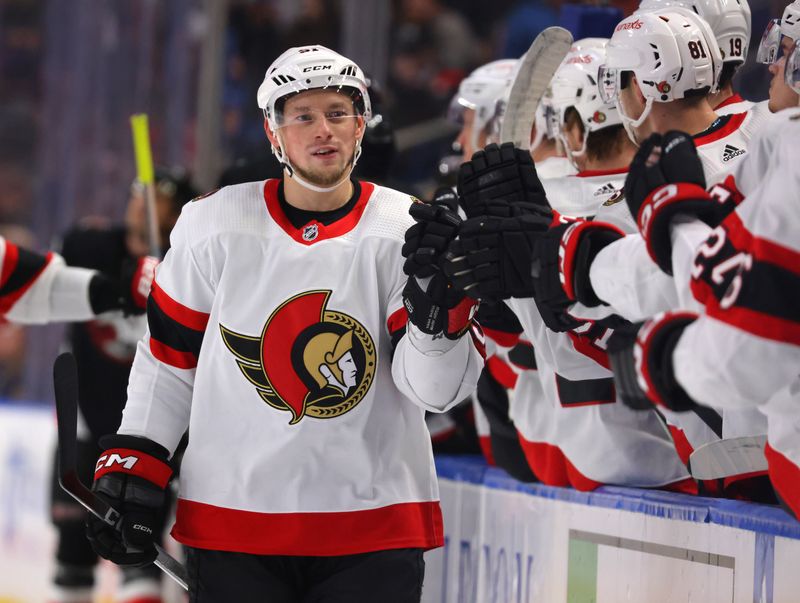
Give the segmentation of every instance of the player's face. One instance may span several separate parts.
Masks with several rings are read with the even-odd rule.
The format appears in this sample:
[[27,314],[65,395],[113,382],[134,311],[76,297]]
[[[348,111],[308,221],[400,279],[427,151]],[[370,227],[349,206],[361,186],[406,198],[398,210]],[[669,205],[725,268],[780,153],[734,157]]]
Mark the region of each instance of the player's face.
[[785,68],[787,56],[793,45],[793,40],[784,36],[781,42],[781,48],[782,56],[777,62],[769,65],[769,71],[772,75],[769,91],[769,98],[768,107],[771,112],[776,112],[788,108],[797,106],[800,96],[789,86],[785,83]]
[[487,143],[487,134],[484,130],[478,133],[475,147],[473,147],[473,136],[475,116],[475,110],[466,108],[463,113],[463,122],[461,130],[456,140],[462,151],[462,161],[469,161],[476,151],[485,147]]
[[334,185],[342,180],[351,166],[356,148],[364,129],[364,118],[355,113],[352,100],[346,95],[335,91],[316,89],[301,93],[287,100],[283,110],[283,119],[277,133],[292,166],[302,178],[311,183],[321,186]]

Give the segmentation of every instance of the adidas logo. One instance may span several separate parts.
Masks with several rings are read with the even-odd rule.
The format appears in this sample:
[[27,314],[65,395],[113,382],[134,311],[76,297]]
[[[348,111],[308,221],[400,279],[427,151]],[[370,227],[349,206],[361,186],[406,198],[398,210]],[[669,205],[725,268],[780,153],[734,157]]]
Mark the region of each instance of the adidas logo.
[[617,191],[613,184],[608,183],[601,187],[602,188],[597,189],[593,196],[595,197],[605,195],[611,194]]
[[732,159],[745,153],[746,151],[738,148],[729,144],[726,144],[723,150],[722,159],[724,163]]

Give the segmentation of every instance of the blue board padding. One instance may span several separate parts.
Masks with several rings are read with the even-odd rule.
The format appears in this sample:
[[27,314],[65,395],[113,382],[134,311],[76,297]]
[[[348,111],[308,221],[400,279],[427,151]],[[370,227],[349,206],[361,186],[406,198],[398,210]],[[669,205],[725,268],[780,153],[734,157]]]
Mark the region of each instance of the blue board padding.
[[778,507],[733,500],[702,497],[656,490],[610,486],[602,487],[592,492],[582,492],[572,489],[519,482],[500,469],[488,466],[481,456],[462,456],[440,455],[436,457],[436,470],[440,478],[474,484],[489,488],[527,493],[533,496],[592,506],[642,513],[661,518],[713,524],[800,540],[800,523]]

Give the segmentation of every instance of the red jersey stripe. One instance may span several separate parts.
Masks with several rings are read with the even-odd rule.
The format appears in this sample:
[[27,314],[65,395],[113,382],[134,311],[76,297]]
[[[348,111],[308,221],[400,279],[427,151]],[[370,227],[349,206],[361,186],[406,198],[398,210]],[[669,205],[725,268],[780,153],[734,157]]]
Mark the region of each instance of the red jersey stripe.
[[199,548],[262,555],[330,556],[357,554],[372,551],[402,548],[417,548],[430,549],[443,546],[444,540],[441,508],[438,501],[403,503],[373,509],[342,512],[288,513],[265,513],[225,508],[180,498],[177,508],[176,522],[172,532],[173,538],[186,545]]
[[5,285],[16,267],[18,260],[18,249],[16,245],[7,240],[5,242],[5,252],[4,254],[2,268],[0,272],[0,287]]
[[191,352],[185,352],[179,351],[155,339],[151,335],[150,340],[150,351],[156,359],[164,363],[179,369],[189,369],[196,368],[197,364],[197,356]]
[[698,147],[722,139],[738,129],[744,121],[747,116],[747,112],[743,112],[741,113],[731,115],[725,124],[709,133],[694,137],[695,146]]
[[511,333],[487,327],[485,325],[481,325],[483,331],[487,338],[490,339],[500,346],[510,348],[514,346],[520,340],[521,333]]
[[152,285],[152,287],[150,295],[165,314],[171,319],[185,327],[201,332],[205,331],[210,315],[210,314],[191,309],[170,297],[159,285],[155,280]]

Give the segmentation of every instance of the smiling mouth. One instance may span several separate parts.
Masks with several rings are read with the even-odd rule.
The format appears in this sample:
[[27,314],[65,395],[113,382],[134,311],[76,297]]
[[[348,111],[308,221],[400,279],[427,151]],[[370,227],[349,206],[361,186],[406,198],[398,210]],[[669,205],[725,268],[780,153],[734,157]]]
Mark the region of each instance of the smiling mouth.
[[335,154],[337,151],[333,149],[325,149],[317,151],[311,154],[315,156],[329,156]]

